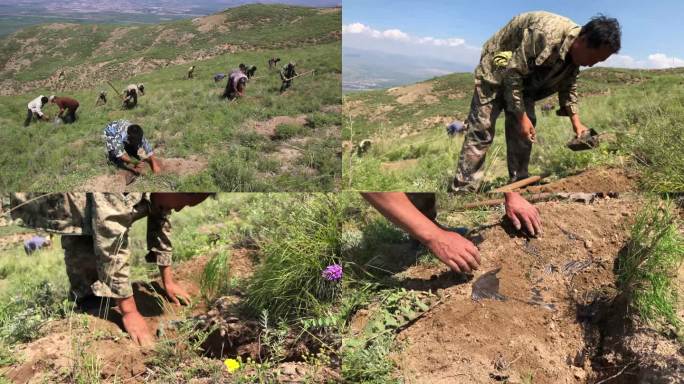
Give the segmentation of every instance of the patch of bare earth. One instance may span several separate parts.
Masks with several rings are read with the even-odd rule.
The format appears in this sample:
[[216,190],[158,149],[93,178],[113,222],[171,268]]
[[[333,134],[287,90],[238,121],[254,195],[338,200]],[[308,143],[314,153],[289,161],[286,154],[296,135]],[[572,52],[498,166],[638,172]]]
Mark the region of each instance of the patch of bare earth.
[[421,121],[421,125],[429,127],[437,125],[447,125],[451,123],[454,119],[453,117],[445,116],[433,116],[431,117],[425,118]]
[[277,116],[265,121],[248,122],[248,127],[257,133],[272,139],[276,138],[276,128],[280,125],[293,125],[304,126],[307,122],[307,115],[300,115],[295,117],[289,116]]
[[203,33],[207,33],[212,31],[216,29],[220,32],[224,32],[229,31],[229,29],[225,22],[227,19],[227,15],[221,13],[203,17],[197,18],[192,20],[193,24],[197,26],[197,30]]
[[341,8],[337,7],[333,7],[335,8],[322,8],[317,10],[318,13],[321,14],[333,13],[337,13],[341,12]]
[[408,86],[391,88],[387,90],[388,94],[395,96],[398,103],[403,105],[416,103],[417,102],[428,103],[437,102],[439,99],[431,93],[432,91],[433,84],[428,82],[429,83],[420,83]]
[[414,167],[418,164],[419,159],[404,159],[406,160],[401,160],[390,162],[383,162],[381,165],[381,169],[388,171],[399,171]]
[[552,192],[624,192],[637,191],[637,175],[624,168],[608,168],[601,167],[589,169],[583,172],[541,185],[528,187],[522,190],[533,193]]
[[[130,184],[126,185],[127,179],[130,175],[130,171],[120,170],[116,170],[116,172],[96,176],[90,179],[75,189],[77,190],[93,192],[127,192],[136,190],[136,181],[145,177],[145,174],[139,176]],[[208,164],[205,159],[195,156],[191,156],[187,158],[158,158],[161,169],[161,174],[174,174],[180,176],[187,176],[201,172],[207,168]],[[151,172],[147,168],[145,172]]]
[[36,235],[34,232],[28,232],[24,233],[17,233],[1,236],[0,237],[0,250],[14,247],[19,244],[23,244],[24,241],[29,239]]
[[78,24],[70,23],[53,23],[51,24],[45,25],[41,28],[48,30],[54,31],[63,30],[68,28],[80,26]]
[[[445,384],[506,382],[511,383],[592,383],[613,373],[598,363],[601,353],[601,335],[606,331],[601,320],[611,312],[602,306],[617,297],[613,267],[617,256],[628,239],[630,224],[642,201],[624,198],[600,200],[590,205],[562,202],[538,203],[544,225],[544,236],[531,239],[521,237],[505,223],[484,227],[471,236],[480,249],[481,267],[472,278],[455,274],[445,267],[418,265],[409,268],[400,274],[400,284],[410,289],[436,291],[440,301],[423,316],[398,334],[402,348],[394,355],[402,380],[413,383]],[[496,272],[499,300],[491,298],[472,299],[473,292],[486,273],[490,276]]]

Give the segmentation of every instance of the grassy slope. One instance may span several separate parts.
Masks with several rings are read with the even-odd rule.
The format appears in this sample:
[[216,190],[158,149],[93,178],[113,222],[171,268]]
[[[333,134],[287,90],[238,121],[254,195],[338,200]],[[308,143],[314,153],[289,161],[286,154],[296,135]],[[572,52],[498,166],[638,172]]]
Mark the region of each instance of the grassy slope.
[[[110,96],[110,105],[96,109],[94,105],[98,90],[107,89],[110,95],[114,92],[102,85],[84,90],[64,93],[81,101],[80,120],[72,125],[35,124],[26,129],[21,126],[25,112],[25,104],[39,93],[50,94],[55,90],[39,89],[30,94],[0,98],[0,123],[4,128],[0,134],[0,143],[12,143],[0,156],[0,169],[3,175],[0,190],[69,190],[96,175],[114,172],[114,168],[107,165],[100,136],[107,121],[124,118],[140,123],[154,144],[163,144],[162,157],[198,156],[209,161],[209,168],[203,173],[182,179],[173,175],[150,177],[138,183],[136,188],[143,190],[331,190],[340,174],[340,165],[331,154],[340,146],[335,133],[340,125],[338,114],[320,112],[321,106],[340,104],[340,41],[297,48],[252,51],[221,56],[197,63],[196,78],[192,81],[184,79],[188,65],[173,66],[114,83],[120,89],[130,82],[145,82],[148,93],[140,98],[139,106],[131,111],[119,110],[116,101]],[[249,120],[264,120],[274,116],[306,114],[315,127],[305,129],[299,136],[312,138],[303,145],[303,155],[297,161],[301,169],[310,167],[319,171],[315,178],[300,172],[281,172],[279,159],[267,153],[277,150],[277,144],[263,137],[241,129]],[[264,76],[248,84],[246,98],[228,106],[218,97],[223,89],[210,78],[215,73],[228,71],[242,62],[253,63],[258,66],[257,76]],[[280,82],[276,72],[268,72],[266,62],[273,55],[296,61],[301,71],[316,69],[316,76],[295,80],[295,89],[281,97],[278,93]],[[316,19],[306,28],[265,28],[262,35],[253,32],[252,40],[275,44],[279,39],[295,33],[309,37],[315,29],[321,34],[340,24],[329,18]],[[263,17],[262,11],[278,14],[282,9],[256,6],[237,8],[227,12],[233,17],[247,17],[243,12],[252,11],[249,17]],[[292,8],[294,12],[312,12],[304,8]],[[57,111],[51,105],[46,112],[52,115]],[[189,21],[170,23],[187,26]],[[236,33],[235,39],[248,39]]]
[[[647,189],[666,190],[684,190],[684,184],[681,179],[682,161],[671,155],[672,148],[665,149],[663,143],[684,147],[684,143],[677,133],[681,123],[676,122],[684,113],[682,93],[681,70],[661,71],[645,71],[604,69],[585,70],[580,78],[580,113],[584,123],[602,133],[615,132],[617,139],[615,143],[602,145],[599,150],[574,153],[563,146],[572,137],[572,130],[567,118],[537,113],[537,131],[539,139],[533,150],[530,171],[534,173],[548,171],[561,175],[577,172],[593,164],[622,162],[637,149],[643,149],[641,156],[649,159],[640,162],[650,164],[643,187]],[[385,91],[373,91],[346,95],[343,140],[351,140],[356,144],[367,137],[374,141],[369,153],[360,158],[346,149],[343,162],[343,187],[362,190],[411,190],[420,191],[443,190],[452,178],[462,144],[462,137],[451,139],[446,136],[444,123],[422,124],[423,119],[436,116],[444,116],[446,120],[466,118],[472,93],[472,76],[468,74],[455,74],[433,79],[433,95],[439,98],[438,102],[401,105]],[[486,166],[490,167],[486,179],[496,184],[505,183],[507,177],[503,128],[503,117],[498,122],[498,133],[489,154]],[[382,169],[381,163],[417,158],[417,164],[411,164],[397,171],[390,172]],[[394,110],[385,114],[386,120],[378,118],[373,122],[371,117],[380,106],[394,106]],[[360,106],[366,111],[353,118],[347,112]],[[459,95],[463,97],[449,99],[449,95]]]
[[[226,29],[210,29],[203,32],[200,25],[190,19],[175,21],[153,25],[127,26],[108,24],[94,24],[72,25],[64,29],[54,29],[47,26],[38,26],[26,28],[0,41],[0,65],[12,58],[18,61],[26,59],[32,61],[29,69],[17,71],[5,69],[0,79],[9,78],[24,81],[46,78],[63,68],[76,65],[108,62],[108,66],[138,58],[157,59],[173,59],[222,44],[236,45],[243,49],[281,49],[298,47],[305,44],[334,42],[338,40],[335,32],[340,30],[340,12],[321,13],[317,9],[279,5],[246,5],[221,12],[226,17],[221,23]],[[117,36],[110,50],[98,50],[101,44],[113,36]],[[41,49],[16,51],[29,40],[33,46]]]

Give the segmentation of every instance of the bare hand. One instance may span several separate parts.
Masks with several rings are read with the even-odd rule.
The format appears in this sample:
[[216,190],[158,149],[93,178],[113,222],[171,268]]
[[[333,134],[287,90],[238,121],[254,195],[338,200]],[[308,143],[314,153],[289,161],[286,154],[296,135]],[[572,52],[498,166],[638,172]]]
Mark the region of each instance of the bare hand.
[[124,328],[134,342],[139,345],[145,347],[151,346],[154,342],[154,339],[144,319],[140,313],[136,311],[132,312],[123,313],[122,319]]
[[572,126],[575,132],[575,137],[578,138],[579,138],[585,134],[588,130],[588,128],[581,123],[578,123]]
[[521,127],[521,135],[532,143],[536,142],[536,131],[534,126],[529,118],[527,114],[523,114],[523,115],[519,122]]
[[190,296],[181,286],[176,283],[172,281],[164,284],[167,294],[172,302],[177,305],[188,305],[191,303]]
[[542,228],[540,216],[538,210],[530,203],[517,193],[506,193],[505,198],[505,205],[506,215],[517,230],[525,229],[530,235],[535,236],[542,234]]
[[433,239],[424,244],[430,249],[430,251],[455,272],[469,272],[478,269],[480,263],[479,250],[472,242],[456,233],[444,230],[440,230],[439,234]]

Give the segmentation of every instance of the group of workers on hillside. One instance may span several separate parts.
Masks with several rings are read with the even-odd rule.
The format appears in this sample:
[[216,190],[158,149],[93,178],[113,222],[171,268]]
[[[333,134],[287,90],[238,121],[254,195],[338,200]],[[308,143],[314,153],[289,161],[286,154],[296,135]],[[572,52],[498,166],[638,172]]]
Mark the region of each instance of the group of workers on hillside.
[[[160,169],[159,162],[155,159],[152,146],[146,138],[140,125],[122,119],[108,123],[104,129],[103,136],[107,153],[108,160],[113,164],[132,173],[137,176],[143,172],[145,163],[149,164],[153,173],[158,173]],[[49,121],[48,116],[43,112],[43,108],[50,102],[60,108],[55,123],[70,124],[76,122],[79,103],[76,99],[65,96],[50,96],[40,95],[28,103],[24,126],[28,126],[34,121]],[[257,66],[242,64],[228,74],[228,81],[221,97],[232,101],[244,95],[247,82],[255,77]],[[122,108],[131,109],[137,106],[139,96],[145,95],[145,87],[143,83],[130,84],[121,92]],[[282,84],[280,89],[281,93],[291,87],[293,79],[297,74],[294,62],[290,62],[279,71]],[[101,90],[94,106],[99,106],[107,104],[107,91]],[[281,58],[273,57],[268,60],[270,70],[277,65]],[[193,65],[188,69],[187,78],[192,80],[197,67]],[[213,76],[214,82],[219,82],[227,76],[221,72]]]

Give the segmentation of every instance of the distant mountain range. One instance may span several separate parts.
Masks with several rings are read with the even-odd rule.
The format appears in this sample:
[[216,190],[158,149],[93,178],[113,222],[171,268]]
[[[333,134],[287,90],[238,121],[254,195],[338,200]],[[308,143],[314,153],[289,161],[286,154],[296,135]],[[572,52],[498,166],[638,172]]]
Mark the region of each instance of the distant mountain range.
[[0,0],[0,36],[12,33],[24,27],[38,24],[58,22],[127,24],[136,23],[157,23],[171,20],[208,15],[229,8],[251,3],[294,5],[316,7],[332,7],[341,5],[341,0],[191,0],[127,0],[105,1],[68,0],[56,1],[32,0],[18,0],[14,1]]
[[443,59],[437,59],[430,57],[420,57],[371,51],[355,48],[343,47],[343,91],[365,90],[392,87],[400,85],[410,84],[435,77],[457,72],[470,72],[475,69],[471,65]]

